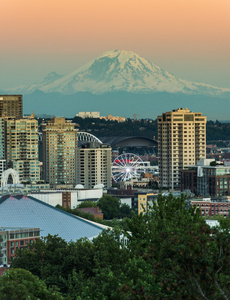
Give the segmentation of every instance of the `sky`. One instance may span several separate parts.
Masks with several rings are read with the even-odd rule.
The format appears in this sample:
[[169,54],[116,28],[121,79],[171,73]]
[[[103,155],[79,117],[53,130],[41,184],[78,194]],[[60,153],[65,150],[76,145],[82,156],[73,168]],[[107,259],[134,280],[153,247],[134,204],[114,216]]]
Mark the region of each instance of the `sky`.
[[61,74],[66,74],[73,71],[106,51],[116,49],[133,51],[179,77],[184,79],[207,83],[221,87],[230,87],[230,0],[225,0],[0,0],[1,21],[0,30],[0,89],[12,87],[41,79],[50,72],[55,71]]

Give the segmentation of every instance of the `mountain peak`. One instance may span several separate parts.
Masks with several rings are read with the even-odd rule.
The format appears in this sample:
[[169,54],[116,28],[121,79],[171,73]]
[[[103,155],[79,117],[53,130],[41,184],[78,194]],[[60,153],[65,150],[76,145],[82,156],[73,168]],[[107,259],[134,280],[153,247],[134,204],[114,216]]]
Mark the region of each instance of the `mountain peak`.
[[145,64],[146,64],[150,63],[144,58],[132,51],[123,50],[119,50],[115,49],[115,50],[108,51],[104,53],[95,60],[99,60],[103,58],[116,59],[117,59],[120,64],[120,67],[123,68],[127,62],[133,61],[134,62],[141,61]]
[[113,50],[104,52],[100,57],[99,55],[99,59],[101,57],[106,57],[104,56],[111,57],[117,57],[119,56],[132,58],[136,56],[140,56],[138,55],[132,51],[122,50],[115,49]]
[[54,72],[50,73],[42,80],[30,86],[25,86],[24,91],[20,90],[20,92],[30,93],[37,89],[46,92],[58,92],[64,94],[73,94],[79,92],[89,92],[93,94],[101,94],[110,92],[121,91],[136,93],[147,93],[164,92],[173,93],[196,94],[215,95],[230,91],[230,89],[223,89],[209,85],[192,82],[180,79],[139,55],[131,51],[121,50],[111,50],[104,53],[90,62],[70,74],[63,76]]

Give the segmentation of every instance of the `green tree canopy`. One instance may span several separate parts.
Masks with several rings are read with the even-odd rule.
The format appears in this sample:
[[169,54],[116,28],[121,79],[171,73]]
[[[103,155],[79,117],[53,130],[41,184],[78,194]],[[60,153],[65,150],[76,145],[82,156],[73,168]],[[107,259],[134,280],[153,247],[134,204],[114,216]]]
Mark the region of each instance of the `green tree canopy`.
[[119,198],[110,196],[111,195],[105,195],[98,200],[97,204],[102,211],[105,219],[110,219],[117,218],[119,217],[120,209],[121,202]]
[[47,300],[52,299],[63,299],[59,292],[54,288],[47,289],[45,282],[41,280],[36,276],[32,274],[28,271],[23,269],[12,269],[6,271],[0,279],[0,300],[10,300],[41,299]]
[[97,207],[97,203],[92,201],[84,201],[77,206],[79,208],[96,207]]
[[[159,196],[157,201],[149,208],[147,214],[133,215],[131,219],[125,219],[126,232],[117,226],[112,230],[107,230],[91,241],[82,239],[68,243],[56,236],[49,236],[37,242],[27,250],[19,250],[12,262],[12,267],[27,269],[44,281],[49,289],[56,284],[62,295],[68,299],[131,299],[148,299],[152,300],[171,299],[184,299],[189,300],[212,299],[224,300],[229,299],[230,291],[230,226],[229,219],[220,219],[220,228],[210,228],[206,223],[199,210],[194,207],[189,207],[184,196],[175,198],[171,194],[169,197]],[[128,237],[128,243],[123,242],[124,237]]]

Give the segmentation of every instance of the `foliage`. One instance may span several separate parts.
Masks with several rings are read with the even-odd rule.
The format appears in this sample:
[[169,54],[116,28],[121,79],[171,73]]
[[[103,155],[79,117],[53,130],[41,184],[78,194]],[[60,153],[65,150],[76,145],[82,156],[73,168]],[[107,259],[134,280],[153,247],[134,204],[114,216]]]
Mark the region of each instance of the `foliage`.
[[[147,120],[141,119],[136,121],[128,119],[124,122],[119,123],[116,121],[108,121],[101,119],[93,119],[89,118],[83,119],[79,117],[76,117],[72,120],[76,123],[78,123],[82,131],[86,131],[90,130],[91,133],[97,136],[99,133],[100,137],[108,136],[106,137],[115,136],[135,136],[137,135],[152,138],[154,135],[157,140],[158,135],[157,128],[157,120]],[[219,146],[226,147],[226,144],[224,142],[220,142],[221,140],[226,141],[230,140],[230,122],[209,121],[207,122],[206,131],[207,141],[214,142]]]
[[102,211],[105,219],[111,219],[119,217],[119,213],[120,213],[119,209],[121,204],[121,202],[119,198],[108,195],[105,195],[98,200],[97,204]]
[[118,218],[131,217],[131,211],[130,207],[126,204],[121,204],[121,202],[119,198],[111,196],[112,195],[105,195],[99,199],[97,203],[97,204],[102,211],[105,219],[111,219]]
[[35,299],[46,299],[48,300],[53,299],[63,299],[59,292],[53,287],[47,289],[45,282],[41,280],[36,276],[32,274],[28,271],[23,269],[15,269],[11,268],[10,270],[6,271],[0,279],[0,292],[1,300],[8,299],[14,300]]
[[151,138],[155,135],[157,138],[157,120],[135,120],[128,119],[124,122],[119,122],[111,120],[107,121],[103,119],[97,119],[87,118],[83,119],[79,117],[74,117],[73,122],[78,124],[82,131],[89,131],[94,135],[98,136],[100,133],[100,137],[105,136],[137,136],[135,135],[143,136]]
[[97,203],[92,201],[84,201],[77,206],[79,208],[97,207]]
[[119,215],[120,218],[125,218],[123,217],[131,218],[132,212],[129,205],[125,203],[121,204],[121,205],[119,209],[120,210]]
[[[63,296],[69,299],[160,299],[186,299],[190,300],[211,299],[228,299],[230,292],[230,219],[220,219],[220,228],[210,228],[206,223],[199,210],[194,207],[187,207],[184,196],[175,198],[171,195],[167,197],[160,195],[146,214],[133,215],[131,219],[124,219],[126,231],[122,230],[118,225],[120,221],[113,220],[115,229],[106,231],[91,241],[84,239],[68,243],[56,236],[49,236],[43,240],[37,241],[29,250],[19,251],[12,263],[13,268],[24,268],[39,276],[50,287],[56,284]],[[127,246],[122,241],[124,236],[129,237]]]
[[152,189],[159,189],[158,182],[154,180],[150,180],[147,185],[147,188]]

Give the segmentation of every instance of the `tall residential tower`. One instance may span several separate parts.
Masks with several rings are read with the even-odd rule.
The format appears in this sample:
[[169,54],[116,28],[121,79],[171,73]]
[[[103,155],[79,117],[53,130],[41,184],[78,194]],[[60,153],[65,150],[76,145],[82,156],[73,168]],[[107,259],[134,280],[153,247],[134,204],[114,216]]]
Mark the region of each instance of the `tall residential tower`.
[[22,95],[0,95],[0,117],[6,117],[17,118],[21,118],[23,114],[22,103]]
[[78,184],[82,184],[86,189],[90,189],[97,185],[102,184],[107,190],[111,185],[111,147],[106,145],[100,145],[96,142],[92,142],[87,145],[77,149],[76,182]]
[[20,181],[25,181],[36,182],[40,180],[40,163],[38,160],[38,121],[35,119],[33,113],[30,117],[12,118],[5,118],[5,153],[8,167],[11,167],[16,170],[19,174]]
[[77,129],[75,129],[75,124],[70,121],[66,121],[64,117],[58,118],[56,117],[47,122],[42,124],[43,138],[43,175],[45,182],[49,183],[53,187],[62,184],[75,185],[76,178],[75,173],[76,158],[77,138]]
[[179,108],[179,109],[164,113],[157,118],[158,124],[158,146],[159,168],[159,187],[168,187],[172,189],[180,187],[180,171],[184,169],[187,166],[195,165],[200,158],[206,158],[206,124],[207,120],[206,116],[202,116],[202,113],[195,113],[191,112],[187,109]]

